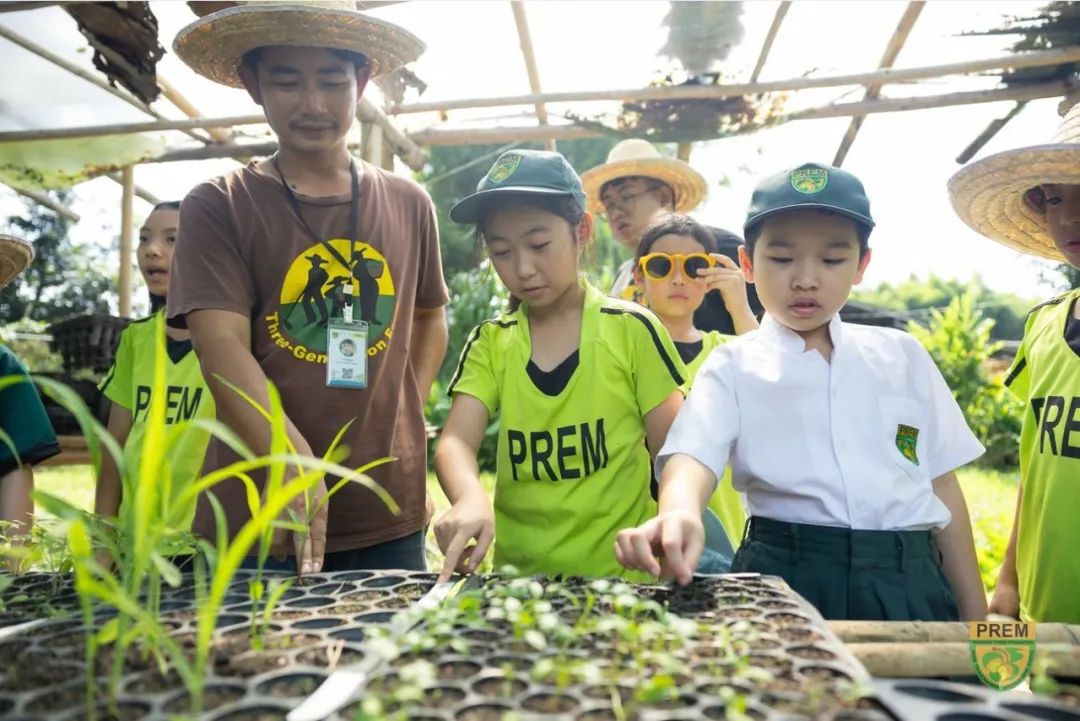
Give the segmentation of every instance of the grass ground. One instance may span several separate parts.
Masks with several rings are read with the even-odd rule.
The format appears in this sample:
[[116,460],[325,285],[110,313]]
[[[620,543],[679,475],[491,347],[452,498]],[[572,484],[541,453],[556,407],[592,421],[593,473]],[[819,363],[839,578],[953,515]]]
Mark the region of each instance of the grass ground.
[[[1008,538],[1014,513],[1018,475],[1016,471],[1005,472],[971,468],[960,471],[959,476],[972,518],[975,541],[983,580],[989,590],[994,584]],[[92,508],[94,495],[92,474],[89,466],[62,466],[38,469],[35,473],[36,488],[62,497],[88,510]],[[428,485],[440,514],[449,506],[432,474],[428,476]],[[435,568],[442,561],[433,538],[428,536],[429,563]],[[488,475],[484,480],[490,485],[491,479]]]

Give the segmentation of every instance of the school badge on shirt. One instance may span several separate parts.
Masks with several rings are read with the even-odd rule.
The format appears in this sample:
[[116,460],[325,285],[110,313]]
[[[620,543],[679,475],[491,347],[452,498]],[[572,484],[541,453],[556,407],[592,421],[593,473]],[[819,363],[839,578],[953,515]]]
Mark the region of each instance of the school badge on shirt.
[[919,429],[903,424],[898,424],[895,442],[898,449],[905,458],[918,467],[920,463],[916,453]]
[[971,660],[979,679],[989,687],[1002,691],[1014,688],[1030,675],[1036,648],[1035,624],[1015,621],[983,621],[969,623],[969,646]]

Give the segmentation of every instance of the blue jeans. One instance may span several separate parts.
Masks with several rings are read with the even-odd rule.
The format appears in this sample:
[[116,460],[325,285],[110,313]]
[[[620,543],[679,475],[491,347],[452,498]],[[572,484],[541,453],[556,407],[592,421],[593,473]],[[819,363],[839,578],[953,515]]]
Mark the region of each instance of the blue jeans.
[[[368,547],[325,553],[322,572],[356,570],[380,570],[399,569],[417,571],[426,571],[425,539],[426,528],[407,536]],[[270,557],[264,565],[264,570],[296,572],[296,556],[290,556],[282,560]],[[257,556],[247,556],[241,567],[247,569],[255,569],[257,565]]]

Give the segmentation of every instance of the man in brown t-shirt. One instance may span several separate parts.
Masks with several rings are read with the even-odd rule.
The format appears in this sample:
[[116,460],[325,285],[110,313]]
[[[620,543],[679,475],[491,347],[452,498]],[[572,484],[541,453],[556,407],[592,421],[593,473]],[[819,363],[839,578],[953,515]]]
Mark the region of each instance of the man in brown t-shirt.
[[[369,76],[415,59],[424,46],[401,28],[343,9],[265,2],[212,13],[181,31],[174,44],[178,55],[199,72],[224,84],[242,85],[263,109],[280,142],[278,153],[197,186],[183,201],[168,298],[169,323],[187,325],[220,416],[257,455],[269,453],[269,423],[238,394],[216,379],[222,377],[268,407],[267,379],[277,387],[286,416],[289,438],[301,454],[321,456],[346,424],[353,422],[341,441],[350,454],[341,464],[354,469],[386,456],[396,459],[369,472],[401,508],[395,516],[373,492],[355,483],[346,484],[311,522],[310,534],[275,534],[274,555],[294,554],[299,572],[353,568],[424,567],[426,444],[423,404],[446,351],[446,291],[442,272],[435,214],[430,197],[414,182],[353,159],[344,142]],[[327,386],[328,323],[342,317],[347,288],[352,290],[354,316],[368,323],[366,389]],[[243,483],[234,477],[211,489],[226,512],[230,536],[250,517]],[[208,498],[200,499],[193,530],[213,539],[217,524]],[[238,458],[223,442],[211,441],[205,468],[221,468]],[[303,518],[307,515],[302,497],[293,507]],[[325,482],[314,492],[314,502],[327,493]]]

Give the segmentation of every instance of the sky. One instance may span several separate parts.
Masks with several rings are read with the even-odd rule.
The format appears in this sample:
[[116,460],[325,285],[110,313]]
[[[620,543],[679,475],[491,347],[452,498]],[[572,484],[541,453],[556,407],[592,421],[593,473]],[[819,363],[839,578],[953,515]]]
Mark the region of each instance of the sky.
[[[1036,300],[1053,292],[1039,279],[1049,266],[982,238],[964,225],[951,210],[945,189],[948,178],[959,168],[954,159],[990,121],[1010,111],[1012,102],[868,116],[843,166],[863,179],[878,226],[871,239],[875,254],[863,284],[869,286],[929,275],[967,279],[978,273],[989,287]],[[526,6],[543,89],[548,92],[642,87],[673,67],[670,60],[656,55],[666,37],[667,2],[527,1]],[[412,68],[428,85],[423,101],[525,94],[530,92],[509,3],[416,0],[373,10],[372,15],[401,24],[426,42],[428,50]],[[907,2],[801,0],[792,6],[760,78],[766,80],[873,70]],[[793,122],[749,135],[694,144],[691,162],[709,181],[709,193],[697,217],[715,225],[738,231],[756,178],[808,161],[830,162],[850,121],[839,118]],[[0,38],[0,66],[5,67],[5,87],[0,92],[0,130],[144,121],[146,116]],[[962,33],[1001,25],[1003,17],[1034,13],[1040,3],[929,0],[895,66],[921,66],[1003,55],[1009,38],[966,36]],[[77,186],[75,209],[83,218],[71,233],[77,241],[115,247],[120,217],[120,186],[108,179],[97,179]],[[72,18],[55,8],[0,14],[0,23],[89,69],[90,59]],[[194,74],[170,51],[157,70],[209,117],[254,113],[259,111],[243,92],[215,84]],[[238,166],[231,160],[138,166],[135,180],[162,198],[179,198],[198,182]],[[1058,123],[1057,98],[1032,102],[975,157],[1048,140]],[[743,4],[744,39],[719,68],[730,82],[746,82],[778,3],[765,0]],[[446,120],[432,114],[400,115],[394,120],[407,129],[536,124],[530,107],[453,111]],[[897,97],[994,87],[994,78],[950,78],[913,85],[887,87],[883,94]],[[185,3],[155,1],[150,4],[160,23],[162,44],[169,47],[176,31],[195,18]],[[861,89],[841,88],[790,96],[790,108],[861,99]],[[18,212],[22,206],[9,191],[0,188],[0,216]],[[611,103],[573,108],[589,114],[611,111]],[[551,122],[558,122],[569,106],[550,105]],[[163,136],[168,144],[182,144],[188,137],[173,132]],[[263,138],[267,129],[252,126],[244,134]],[[135,215],[142,218],[150,207],[139,201]],[[161,112],[180,117],[166,102]]]

